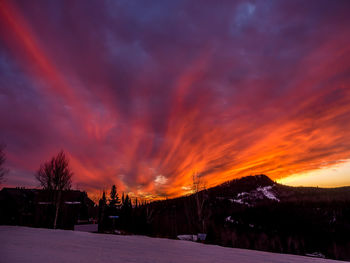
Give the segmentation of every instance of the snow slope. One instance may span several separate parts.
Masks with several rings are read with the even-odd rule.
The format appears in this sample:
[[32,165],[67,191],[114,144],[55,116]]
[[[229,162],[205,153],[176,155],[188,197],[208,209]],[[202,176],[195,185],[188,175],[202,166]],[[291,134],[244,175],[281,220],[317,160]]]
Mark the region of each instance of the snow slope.
[[266,186],[264,187],[259,187],[249,192],[244,192],[237,194],[236,198],[232,199],[228,199],[232,202],[233,202],[248,206],[254,206],[254,205],[258,200],[262,200],[266,198],[277,202],[281,202],[280,201],[276,196],[275,192],[273,190],[273,186]]
[[123,236],[100,234],[96,234],[84,232],[59,230],[41,229],[12,226],[0,226],[0,262],[5,263],[9,262],[13,263],[24,262],[50,262],[54,263],[75,262],[81,262],[85,263],[96,262],[133,262],[137,263],[178,262],[184,263],[191,262],[219,262],[242,263],[266,262],[271,263],[284,263],[337,262],[337,261],[282,254],[278,254],[249,250],[222,247],[178,240],[163,239],[140,236]]

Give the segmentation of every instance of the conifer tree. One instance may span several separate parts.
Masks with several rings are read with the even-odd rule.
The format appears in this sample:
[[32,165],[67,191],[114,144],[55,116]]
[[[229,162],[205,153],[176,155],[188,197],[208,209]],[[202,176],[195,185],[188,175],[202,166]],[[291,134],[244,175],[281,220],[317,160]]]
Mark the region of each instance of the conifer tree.
[[105,205],[107,201],[106,199],[106,196],[105,191],[103,191],[102,200]]
[[131,208],[131,201],[128,195],[128,193],[125,198],[124,204],[125,202],[125,206],[127,209]]
[[105,191],[103,191],[103,193],[102,197],[99,201],[99,208],[98,225],[98,232],[103,232],[105,228],[105,215],[106,201],[107,203]]
[[110,196],[110,201],[109,203],[111,207],[119,207],[120,205],[120,200],[118,195],[116,186],[114,184],[111,189]]

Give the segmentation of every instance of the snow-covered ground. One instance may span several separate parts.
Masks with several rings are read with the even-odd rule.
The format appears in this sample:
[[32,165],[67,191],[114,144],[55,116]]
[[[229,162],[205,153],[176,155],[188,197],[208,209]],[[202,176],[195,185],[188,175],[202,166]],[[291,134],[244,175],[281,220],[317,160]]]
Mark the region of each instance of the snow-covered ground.
[[79,225],[75,225],[74,228],[75,231],[90,232],[97,232],[98,230],[98,224],[83,224]]
[[41,229],[11,226],[0,226],[0,263],[37,262],[50,262],[54,263],[75,262],[81,262],[85,263],[96,262],[104,262],[108,263],[115,262],[155,263],[160,262],[179,262],[183,263],[192,262],[219,262],[242,263],[266,262],[271,263],[298,263],[321,262],[337,262],[337,261],[291,255],[270,253],[250,250],[219,247],[221,246],[206,245],[187,241],[153,238],[142,236],[124,236],[101,234],[96,234],[84,232],[59,230]]

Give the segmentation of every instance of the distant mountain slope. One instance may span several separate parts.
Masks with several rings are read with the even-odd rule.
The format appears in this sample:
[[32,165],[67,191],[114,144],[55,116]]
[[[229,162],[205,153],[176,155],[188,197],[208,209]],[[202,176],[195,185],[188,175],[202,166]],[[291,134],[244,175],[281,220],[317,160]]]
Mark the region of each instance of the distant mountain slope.
[[[258,201],[269,201],[268,199],[273,201],[290,202],[303,201],[318,202],[322,201],[326,202],[341,201],[341,202],[350,201],[350,187],[329,188],[307,187],[294,187],[278,184],[265,175],[261,174],[262,175],[249,176],[226,182],[220,185],[206,190],[212,197],[232,199],[234,200],[255,199]],[[241,202],[235,202],[239,204]]]

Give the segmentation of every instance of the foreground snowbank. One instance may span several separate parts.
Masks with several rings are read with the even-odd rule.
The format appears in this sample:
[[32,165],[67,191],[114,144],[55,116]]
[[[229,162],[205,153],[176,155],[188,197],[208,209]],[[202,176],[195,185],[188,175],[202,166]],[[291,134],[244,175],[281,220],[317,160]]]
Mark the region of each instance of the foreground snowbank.
[[286,262],[290,263],[327,262],[338,262],[336,261],[290,255],[269,253],[264,252],[207,245],[196,243],[178,240],[151,238],[143,236],[125,236],[96,234],[84,232],[28,228],[24,227],[8,226],[0,226],[0,263],[9,262],[13,263],[24,262],[50,262],[54,263],[75,262],[82,262],[86,263],[93,262],[133,262],[137,263],[178,262],[184,263],[189,262],[211,262],[250,263],[258,262],[279,263]]

